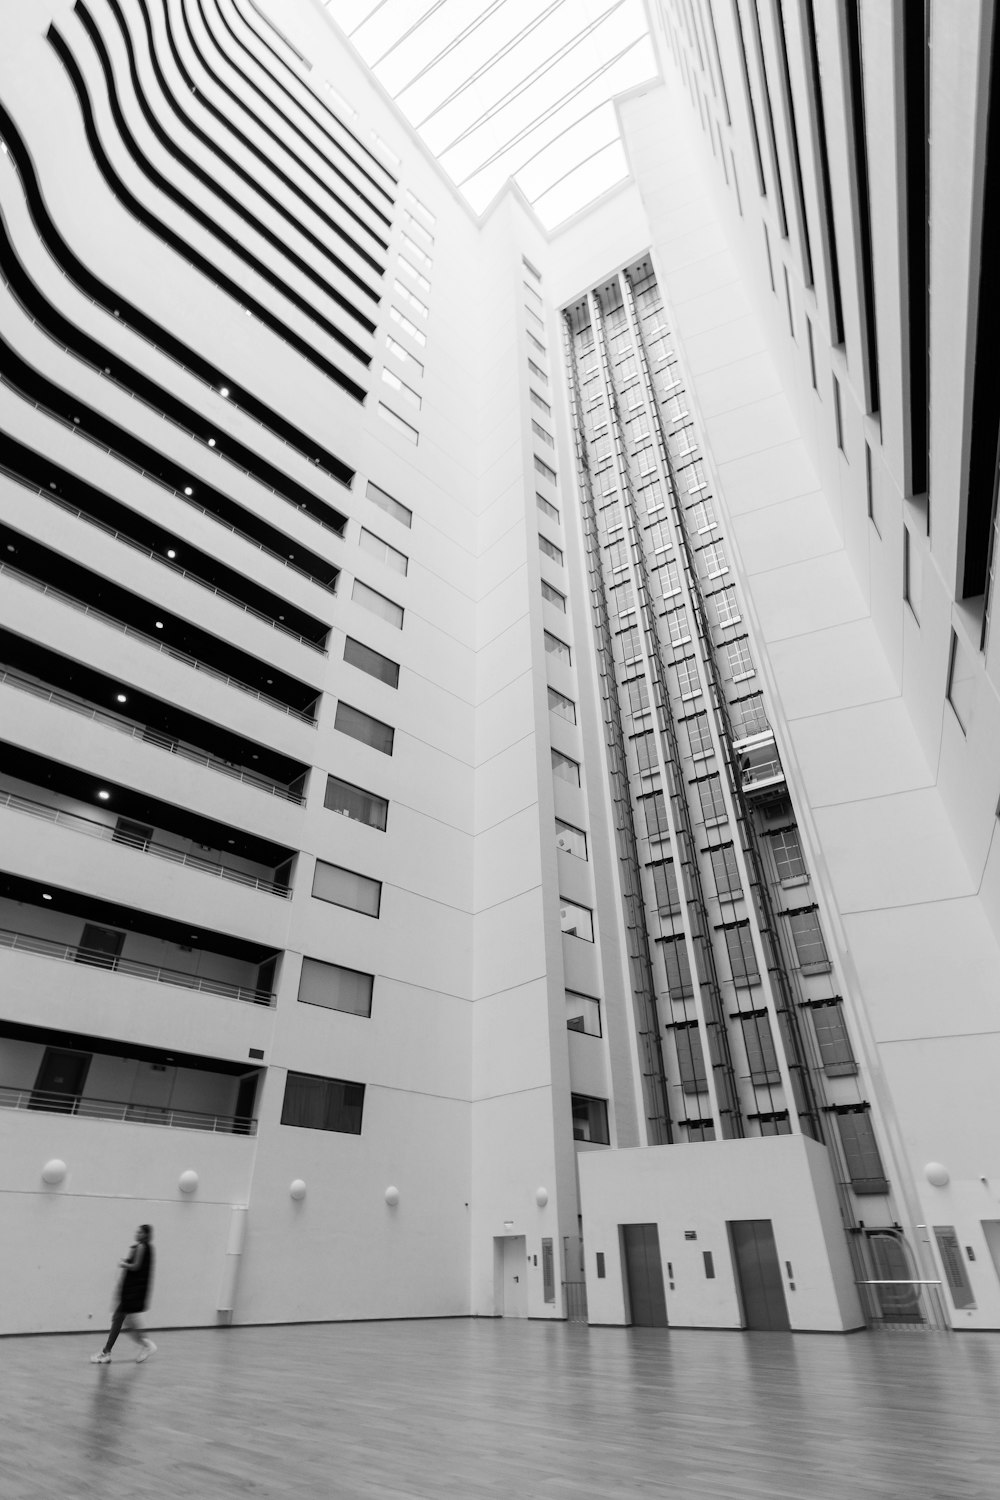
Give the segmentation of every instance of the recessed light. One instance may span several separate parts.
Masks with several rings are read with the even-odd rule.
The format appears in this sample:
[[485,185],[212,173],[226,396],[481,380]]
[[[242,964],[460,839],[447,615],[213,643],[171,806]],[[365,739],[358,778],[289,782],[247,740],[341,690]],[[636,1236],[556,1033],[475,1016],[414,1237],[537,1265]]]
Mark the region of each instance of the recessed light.
[[220,394],[223,398],[227,398],[229,395],[229,389],[226,387],[220,387]]
[[116,694],[116,701],[120,703],[125,703],[127,700],[127,695],[123,693]]
[[185,487],[184,492],[185,496],[189,496],[189,497],[193,495],[193,489],[190,487]]
[[50,893],[42,893],[42,899],[46,901],[50,901],[53,899]]
[[235,844],[235,840],[233,839],[228,839],[227,842],[230,846]]
[[213,448],[216,446],[216,442],[214,438],[208,438],[208,446]]
[[15,545],[11,544],[7,544],[6,549],[9,553],[15,553],[16,549]]
[[163,621],[155,621],[155,628],[160,629],[164,628]]
[[174,559],[176,556],[176,551],[172,549],[168,549],[166,555],[168,559]]
[[102,789],[97,793],[99,800],[106,801],[110,799],[110,792]]

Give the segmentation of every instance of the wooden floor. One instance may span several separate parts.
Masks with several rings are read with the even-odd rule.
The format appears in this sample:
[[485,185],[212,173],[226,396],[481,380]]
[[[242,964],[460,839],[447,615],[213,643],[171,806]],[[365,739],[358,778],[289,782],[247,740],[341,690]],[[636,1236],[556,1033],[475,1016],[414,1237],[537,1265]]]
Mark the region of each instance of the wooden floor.
[[859,1334],[850,1337],[609,1329],[514,1321],[445,1320],[161,1333],[158,1353],[140,1366],[124,1337],[109,1367],[88,1364],[100,1339],[64,1336],[0,1340],[0,1495],[5,1500],[223,1500],[231,1495],[306,1500],[473,1500],[479,1497],[710,1500],[960,1500],[1000,1496],[1000,1334]]

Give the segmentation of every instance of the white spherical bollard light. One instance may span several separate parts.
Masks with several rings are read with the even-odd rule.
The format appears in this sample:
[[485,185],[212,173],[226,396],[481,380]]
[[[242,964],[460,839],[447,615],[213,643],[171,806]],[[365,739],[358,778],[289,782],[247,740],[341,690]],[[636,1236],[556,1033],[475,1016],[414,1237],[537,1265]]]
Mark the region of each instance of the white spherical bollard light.
[[535,1196],[536,1203],[540,1208],[544,1208],[547,1204],[549,1200],[548,1190],[544,1186],[540,1186],[536,1189]]
[[62,1159],[54,1158],[46,1162],[42,1170],[42,1180],[48,1185],[55,1186],[60,1184],[65,1180],[67,1173],[66,1163]]
[[291,1182],[289,1189],[289,1195],[294,1201],[299,1202],[305,1198],[307,1189],[305,1181],[301,1179],[296,1179]]
[[400,1194],[398,1188],[394,1186],[390,1186],[386,1188],[384,1196],[386,1204],[391,1207],[396,1207],[400,1200]]
[[945,1187],[950,1181],[950,1174],[947,1168],[941,1163],[932,1161],[926,1164],[924,1170],[925,1179],[934,1187]]
[[199,1178],[198,1173],[192,1170],[187,1170],[182,1172],[178,1180],[178,1186],[181,1192],[185,1194],[191,1194],[195,1192],[199,1184]]

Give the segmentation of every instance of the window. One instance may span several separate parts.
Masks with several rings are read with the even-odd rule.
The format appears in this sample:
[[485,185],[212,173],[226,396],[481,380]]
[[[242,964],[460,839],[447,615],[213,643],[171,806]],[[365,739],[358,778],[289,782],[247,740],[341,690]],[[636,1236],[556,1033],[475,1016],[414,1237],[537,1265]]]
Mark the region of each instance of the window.
[[703,460],[697,459],[688,464],[683,471],[687,487],[689,493],[696,493],[708,487],[705,474]]
[[811,321],[807,315],[806,320],[808,349],[811,381],[812,388],[818,392],[818,387],[815,358],[814,337]]
[[648,685],[645,676],[640,675],[629,679],[622,685],[628,697],[629,712],[633,718],[648,712],[649,704]]
[[795,331],[793,311],[789,280],[787,267],[783,266],[784,284],[788,322],[790,335],[794,341],[795,335]]
[[602,1035],[600,1004],[598,999],[571,991],[565,991],[566,1007],[567,1029],[598,1037]]
[[767,265],[772,293],[776,291],[773,264],[767,226],[765,223],[763,228]]
[[654,587],[658,585],[661,597],[666,598],[673,596],[681,591],[679,568],[677,561],[669,559],[654,571]]
[[701,500],[690,506],[686,513],[688,529],[700,534],[715,528],[717,522],[714,510],[709,500]]
[[528,317],[540,330],[544,330],[544,318],[525,300],[524,308]]
[[545,652],[563,662],[568,666],[572,665],[572,659],[571,648],[563,641],[546,630],[544,636]]
[[922,606],[921,599],[921,584],[922,580],[920,560],[915,553],[909,529],[904,526],[903,531],[903,595],[915,620],[919,623]]
[[531,427],[534,434],[548,447],[554,448],[554,440],[552,436],[539,422],[532,420]]
[[339,866],[316,860],[312,889],[313,897],[375,918],[379,916],[382,886],[381,882]]
[[436,217],[430,209],[408,188],[406,190],[406,200],[427,223],[433,227],[436,223]]
[[310,1004],[364,1017],[371,1016],[374,976],[306,956],[303,960],[298,996],[299,1003]]
[[359,543],[361,550],[374,557],[397,573],[406,576],[408,569],[408,560],[407,556],[365,528],[361,528]]
[[695,657],[686,657],[674,663],[674,670],[676,674],[677,689],[682,699],[689,699],[700,695],[702,691]]
[[758,962],[753,943],[749,922],[742,922],[722,928],[727,947],[732,977],[738,986],[752,985],[761,983]]
[[724,547],[721,542],[714,542],[701,549],[699,554],[708,579],[722,576],[730,570]]
[[548,385],[548,376],[544,369],[539,366],[529,358],[528,363],[529,369],[534,376],[544,385]]
[[424,376],[424,365],[392,337],[387,334],[385,340],[387,350],[393,354],[411,373],[419,377]]
[[658,773],[659,769],[656,756],[655,734],[651,731],[629,737],[634,752],[640,776],[647,776]]
[[717,892],[721,899],[732,899],[742,894],[742,883],[733,844],[728,844],[708,849]]
[[707,1082],[703,1049],[697,1021],[677,1023],[674,1029],[674,1038],[682,1091],[686,1095],[707,1092]]
[[433,263],[429,254],[406,233],[401,231],[401,242],[408,254],[420,265],[429,270]]
[[534,467],[536,471],[549,482],[555,484],[557,479],[556,472],[547,464],[536,455],[534,457]]
[[567,609],[566,597],[552,586],[543,578],[541,582],[541,592],[543,598],[561,612],[565,614]]
[[384,832],[387,825],[388,800],[342,780],[329,774],[323,799],[325,807],[339,814]]
[[673,860],[665,860],[652,864],[650,868],[653,880],[655,897],[658,912],[661,916],[672,915],[680,910],[680,897],[676,870]]
[[574,1140],[600,1144],[610,1144],[606,1100],[574,1094],[571,1097]]
[[724,649],[732,681],[744,680],[755,675],[755,668],[751,654],[748,637],[744,636],[725,643]]
[[539,532],[538,537],[538,543],[540,551],[546,556],[559,565],[563,566],[563,554],[561,550],[541,534]]
[[693,756],[712,754],[714,750],[708,716],[705,712],[682,721],[688,739],[689,753]]
[[526,305],[533,305],[538,308],[543,307],[543,300],[539,291],[526,280],[522,280],[522,286],[528,298]]
[[870,1116],[869,1104],[836,1107],[835,1114],[851,1187],[857,1195],[881,1195],[889,1190]]
[[435,240],[429,229],[408,210],[404,210],[404,219],[410,232],[417,235],[425,244],[434,245]]
[[663,617],[670,645],[676,646],[688,643],[691,638],[688,617],[685,609],[681,607],[667,612]]
[[831,373],[836,444],[839,450],[844,452],[844,436],[842,414],[840,385],[835,375]]
[[843,1014],[842,1001],[838,996],[827,1000],[812,1003],[810,1007],[815,1036],[824,1072],[829,1076],[856,1075],[858,1070]]
[[722,628],[739,623],[741,619],[741,615],[735,589],[730,585],[708,597],[714,613],[716,625]]
[[379,401],[378,406],[379,414],[387,424],[415,446],[419,441],[419,434],[416,429],[406,422],[395,412],[383,403]]
[[970,722],[975,678],[971,656],[953,629],[952,634],[948,676],[947,697],[962,729],[965,733]]
[[812,907],[786,913],[799,965],[806,973],[828,971],[831,967],[819,921],[818,908]]
[[352,589],[352,599],[386,622],[402,630],[404,615],[402,607],[370,587],[355,577]]
[[541,495],[536,492],[536,504],[541,513],[557,523],[561,520],[560,512],[557,507],[550,502]]
[[399,378],[395,373],[383,366],[381,373],[382,382],[401,395],[403,400],[414,406],[418,411],[421,407],[422,401],[418,392]]
[[656,521],[645,528],[648,546],[656,553],[670,551],[673,545],[665,521]]
[[[875,505],[875,496],[871,447],[865,440],[865,473],[866,479],[867,513],[876,531],[877,535],[881,536],[881,530],[876,516]],[[907,535],[904,527],[904,537]]]
[[749,1067],[751,1083],[756,1087],[781,1083],[781,1075],[768,1017],[765,1010],[739,1016]]
[[366,489],[367,498],[381,509],[408,528],[412,528],[412,511],[392,497],[386,492],[369,480]]
[[689,955],[683,935],[675,937],[659,940],[659,947],[663,957],[669,998],[675,1003],[692,997],[694,993]]
[[551,416],[551,408],[548,402],[542,399],[534,390],[529,388],[529,393],[532,403],[542,411],[547,416]]
[[527,258],[522,255],[522,265],[536,281],[541,282],[542,279],[541,274]]
[[545,345],[534,335],[529,331],[527,335],[528,340],[535,350],[544,355],[547,353]]
[[338,702],[335,717],[335,729],[388,755],[393,754],[394,728],[347,704],[342,700]]
[[793,827],[776,831],[770,835],[772,852],[779,880],[783,882],[797,882],[806,876],[807,872],[797,829]]
[[590,910],[560,897],[560,914],[561,930],[564,935],[573,936],[587,942],[594,942],[593,915]]
[[581,783],[580,764],[552,747],[551,752],[551,762],[553,774],[568,783],[579,787]]
[[390,317],[405,333],[411,337],[421,346],[426,346],[426,335],[392,304],[390,310]]
[[558,849],[586,861],[588,860],[588,852],[587,837],[585,832],[557,818],[555,822],[556,834],[556,844]]
[[429,293],[431,289],[431,283],[401,252],[397,257],[398,265],[406,272],[425,293]]
[[548,685],[547,689],[549,710],[573,725],[577,722],[576,707],[573,701]]
[[669,837],[669,827],[667,819],[665,798],[663,792],[658,790],[650,794],[642,796],[639,800],[644,816],[647,835],[650,840],[664,839]]
[[400,665],[351,637],[345,638],[344,661],[385,683],[394,689],[398,687]]
[[360,1135],[361,1131],[365,1086],[361,1084],[311,1075],[289,1072],[286,1079],[281,1118],[282,1125]]
[[406,304],[424,318],[428,315],[427,306],[422,302],[402,283],[397,278],[394,282],[394,289]]
[[764,708],[761,694],[757,693],[734,701],[729,705],[735,738],[741,740],[767,731],[769,727]]

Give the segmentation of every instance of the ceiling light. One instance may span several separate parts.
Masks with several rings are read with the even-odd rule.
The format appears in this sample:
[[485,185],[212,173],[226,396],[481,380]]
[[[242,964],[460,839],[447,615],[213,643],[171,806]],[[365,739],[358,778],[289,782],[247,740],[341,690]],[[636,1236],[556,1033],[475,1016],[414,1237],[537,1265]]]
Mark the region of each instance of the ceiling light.
[[208,438],[208,446],[213,448],[216,446],[216,442],[214,438]]
[[223,398],[227,398],[229,395],[229,389],[224,386],[220,388],[220,394]]
[[53,899],[50,893],[42,893],[42,899],[47,901],[51,901]]
[[185,487],[184,492],[185,496],[192,496],[194,490],[190,487]]
[[99,800],[106,801],[110,799],[110,792],[102,789],[97,793]]
[[120,703],[125,703],[127,700],[127,695],[123,693],[118,693],[116,696],[116,701]]
[[176,556],[176,552],[172,549],[168,549],[166,555],[168,559],[174,559]]
[[155,621],[155,628],[160,629],[164,628],[163,621]]

